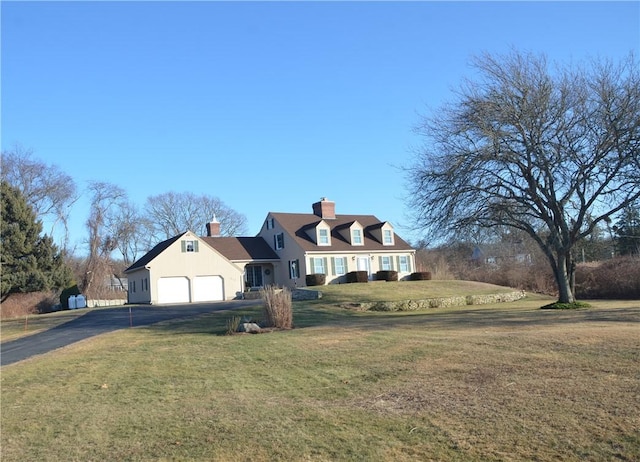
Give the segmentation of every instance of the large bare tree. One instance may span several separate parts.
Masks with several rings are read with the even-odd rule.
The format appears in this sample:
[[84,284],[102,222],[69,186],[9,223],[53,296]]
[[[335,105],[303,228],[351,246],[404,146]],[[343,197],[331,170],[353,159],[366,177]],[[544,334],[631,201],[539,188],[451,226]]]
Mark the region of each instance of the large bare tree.
[[557,283],[559,303],[575,302],[572,284],[575,245],[640,197],[640,75],[638,64],[632,55],[618,63],[597,61],[577,66],[550,66],[545,56],[513,51],[505,56],[482,55],[473,61],[478,76],[462,84],[453,101],[424,119],[417,130],[425,139],[412,165],[406,168],[409,185],[409,202],[414,212],[415,224],[433,233],[446,234],[460,231],[473,226],[488,227],[502,225],[524,231],[539,245],[549,262]]
[[52,222],[51,228],[47,230],[49,234],[53,234],[57,224],[62,224],[64,231],[64,243],[65,247],[68,240],[68,221],[73,203],[77,200],[76,186],[72,177],[61,171],[57,166],[48,164],[35,158],[32,150],[16,145],[12,149],[2,151],[1,168],[1,178],[9,184],[18,189],[32,208],[40,220]]
[[117,185],[105,182],[94,181],[89,183],[88,190],[91,197],[90,214],[86,224],[88,232],[88,242],[89,250],[81,289],[91,298],[100,298],[106,288],[105,280],[113,275],[111,253],[118,248],[116,238],[113,234],[109,224],[116,222],[114,217],[127,203],[127,193]]
[[210,222],[215,217],[220,223],[221,235],[230,236],[239,235],[246,232],[247,220],[245,216],[230,208],[216,197],[205,195],[198,195],[188,192],[179,193],[169,192],[147,198],[145,209],[145,215],[153,227],[153,233],[158,240],[171,237],[188,230],[204,235],[206,223]]

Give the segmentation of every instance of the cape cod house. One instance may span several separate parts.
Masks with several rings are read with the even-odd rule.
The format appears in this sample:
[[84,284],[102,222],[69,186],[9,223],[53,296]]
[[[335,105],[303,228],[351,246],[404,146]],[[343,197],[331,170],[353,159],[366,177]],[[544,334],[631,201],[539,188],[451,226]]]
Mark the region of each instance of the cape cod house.
[[415,267],[415,250],[395,233],[392,224],[370,215],[336,215],[335,203],[324,198],[312,206],[313,214],[269,212],[256,237],[219,237],[220,224],[215,220],[207,224],[207,236],[199,237],[189,230],[160,243],[126,270],[129,282],[129,303],[176,303],[227,300],[241,297],[245,290],[272,284],[293,288],[305,286],[306,274],[325,274],[327,284],[346,282],[346,273],[353,271],[367,271],[371,280],[378,270],[397,270],[399,280],[408,277]]

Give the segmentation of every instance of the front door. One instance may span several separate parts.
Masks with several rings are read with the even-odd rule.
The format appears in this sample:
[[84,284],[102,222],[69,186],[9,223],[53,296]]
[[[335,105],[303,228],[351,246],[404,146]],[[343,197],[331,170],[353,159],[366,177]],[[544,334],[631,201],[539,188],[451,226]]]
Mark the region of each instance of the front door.
[[360,271],[366,271],[369,276],[370,274],[370,267],[369,263],[370,261],[368,256],[364,256],[366,257],[358,257],[357,260],[357,270]]

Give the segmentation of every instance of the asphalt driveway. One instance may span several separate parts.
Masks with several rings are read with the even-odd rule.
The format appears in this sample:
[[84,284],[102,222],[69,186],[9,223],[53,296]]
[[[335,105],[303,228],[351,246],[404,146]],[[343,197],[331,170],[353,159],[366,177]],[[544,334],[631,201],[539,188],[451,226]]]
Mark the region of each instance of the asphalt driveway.
[[125,328],[146,326],[164,321],[191,317],[218,311],[240,308],[260,304],[260,300],[243,300],[209,303],[170,305],[162,306],[140,305],[92,310],[83,315],[49,330],[4,343],[0,345],[0,365],[4,366],[69,345],[81,340],[109,332]]

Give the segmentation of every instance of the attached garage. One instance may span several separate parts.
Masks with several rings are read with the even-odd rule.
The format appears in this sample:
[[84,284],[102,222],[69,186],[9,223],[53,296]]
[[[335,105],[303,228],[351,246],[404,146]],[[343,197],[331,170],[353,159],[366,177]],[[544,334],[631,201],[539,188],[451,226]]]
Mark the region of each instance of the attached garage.
[[186,303],[190,302],[189,280],[185,277],[162,277],[158,279],[157,289],[158,287],[158,303]]
[[224,300],[223,280],[221,276],[217,275],[212,276],[196,276],[193,281],[193,302],[216,301],[220,301]]

